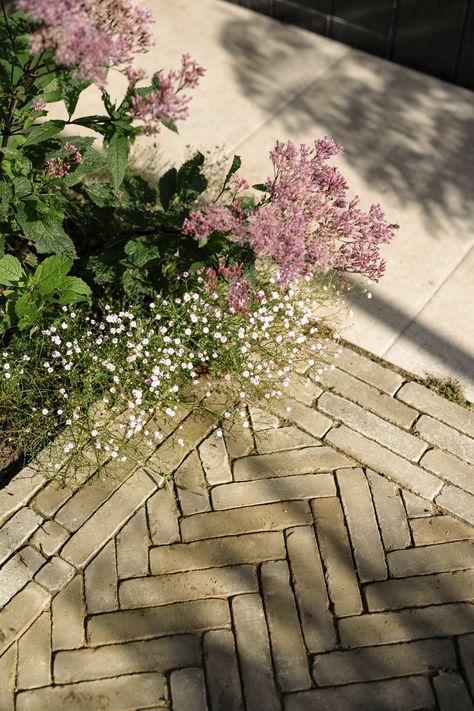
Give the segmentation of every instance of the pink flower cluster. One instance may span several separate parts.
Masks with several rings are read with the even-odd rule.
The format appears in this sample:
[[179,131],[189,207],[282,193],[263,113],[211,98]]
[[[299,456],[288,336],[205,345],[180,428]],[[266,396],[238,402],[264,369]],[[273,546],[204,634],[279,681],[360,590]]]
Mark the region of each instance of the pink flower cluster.
[[66,142],[65,149],[71,154],[65,159],[58,156],[50,159],[45,163],[45,173],[51,178],[63,178],[68,174],[73,164],[80,164],[84,161],[81,152],[71,142]]
[[227,301],[230,309],[235,313],[248,313],[250,304],[253,293],[250,284],[247,279],[243,274],[243,264],[237,263],[227,265],[222,260],[217,271],[212,268],[208,268],[204,274],[204,284],[207,291],[214,292],[218,288],[219,276],[227,284]]
[[148,27],[153,21],[150,11],[145,8],[134,6],[130,0],[17,0],[17,6],[31,17],[40,26],[31,36],[32,52],[37,53],[52,47],[57,63],[77,68],[77,74],[80,79],[96,82],[101,86],[105,84],[108,66],[112,64],[126,66],[131,64],[134,54],[146,51],[152,43],[152,38]]
[[360,209],[358,197],[348,201],[347,195],[348,185],[337,167],[326,165],[327,160],[342,152],[342,147],[328,137],[314,141],[313,146],[295,146],[292,142],[276,144],[270,155],[274,168],[274,176],[267,181],[267,197],[252,211],[244,211],[236,199],[229,205],[212,205],[201,211],[191,212],[184,225],[184,233],[203,239],[214,231],[225,233],[238,242],[250,245],[258,256],[275,262],[279,268],[279,278],[282,283],[287,283],[301,276],[317,272],[327,273],[332,270],[340,273],[355,272],[377,281],[384,272],[385,262],[380,256],[380,246],[392,239],[396,226],[388,223],[380,204],[373,204],[367,213]]
[[206,70],[186,53],[181,56],[181,66],[179,70],[171,70],[167,72],[161,70],[156,73],[154,78],[158,85],[156,90],[145,94],[140,94],[133,96],[131,114],[133,118],[142,122],[145,126],[148,133],[153,133],[159,131],[162,120],[175,122],[187,118],[191,96],[180,93],[184,90],[195,88]]

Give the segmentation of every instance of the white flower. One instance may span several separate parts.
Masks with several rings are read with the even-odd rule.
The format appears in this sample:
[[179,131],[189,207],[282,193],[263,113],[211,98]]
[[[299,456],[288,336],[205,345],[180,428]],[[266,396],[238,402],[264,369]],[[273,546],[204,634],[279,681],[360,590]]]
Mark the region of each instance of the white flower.
[[41,414],[46,416],[47,415],[49,414],[49,410],[47,408],[43,408],[41,411]]

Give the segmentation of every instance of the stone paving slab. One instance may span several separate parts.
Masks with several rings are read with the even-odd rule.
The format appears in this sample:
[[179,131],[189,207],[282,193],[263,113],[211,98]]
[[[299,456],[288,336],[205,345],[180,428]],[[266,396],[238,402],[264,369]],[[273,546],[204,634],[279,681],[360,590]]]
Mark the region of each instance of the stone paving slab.
[[[252,710],[347,709],[448,710],[450,698],[462,709],[474,708],[474,522],[472,413],[378,363],[345,348],[332,377],[316,386],[301,375],[291,391],[293,404],[280,427],[274,413],[254,408],[255,433],[196,416],[187,420],[184,407],[177,423],[189,421],[187,445],[174,455],[172,428],[166,441],[105,481],[84,470],[73,488],[62,489],[45,477],[22,472],[1,493],[5,502],[12,493],[11,509],[3,508],[0,535],[0,692],[5,711],[157,709]],[[363,387],[370,388],[370,410],[360,404]],[[336,387],[347,376],[361,388]],[[392,417],[398,405],[407,408],[408,418]],[[173,479],[167,482],[160,474],[160,464]],[[316,438],[309,430],[324,421]]]

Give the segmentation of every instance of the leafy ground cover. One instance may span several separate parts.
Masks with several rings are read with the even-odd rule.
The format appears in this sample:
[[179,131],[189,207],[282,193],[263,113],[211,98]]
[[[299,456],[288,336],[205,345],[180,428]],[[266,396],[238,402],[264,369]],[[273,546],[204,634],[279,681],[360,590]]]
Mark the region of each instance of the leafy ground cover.
[[[127,441],[137,430],[153,441],[163,436],[159,429],[146,430],[151,411],[158,409],[172,419],[183,392],[191,386],[204,391],[203,402],[212,382],[226,383],[230,398],[243,402],[242,426],[249,426],[244,407],[258,399],[281,397],[296,363],[305,360],[315,372],[331,366],[325,353],[325,332],[318,311],[322,303],[340,301],[348,272],[377,281],[385,270],[379,247],[392,239],[395,229],[377,203],[364,212],[357,198],[350,197],[344,176],[330,162],[343,149],[327,136],[306,147],[278,141],[270,155],[273,174],[250,186],[242,175],[240,157],[234,156],[217,189],[209,183],[206,160],[201,153],[152,180],[128,170],[130,146],[142,135],[172,129],[188,115],[191,96],[205,70],[186,53],[177,70],[157,70],[150,78],[133,66],[134,56],[150,48],[152,14],[128,0],[20,0],[7,8],[2,0],[0,39],[6,50],[0,62],[0,353],[0,447],[29,459],[58,432],[65,432],[63,457],[72,461],[88,442],[106,457],[119,458]],[[92,82],[101,89],[103,115],[76,116],[78,97]],[[126,76],[128,86],[121,101],[113,102],[107,90],[107,76],[111,67]],[[93,137],[63,136],[64,128],[75,125],[89,128],[102,138],[102,150],[96,150]],[[69,117],[64,121],[48,119],[49,104],[64,101]],[[98,407],[110,413],[127,413],[121,427],[113,427],[111,417],[97,417]]]

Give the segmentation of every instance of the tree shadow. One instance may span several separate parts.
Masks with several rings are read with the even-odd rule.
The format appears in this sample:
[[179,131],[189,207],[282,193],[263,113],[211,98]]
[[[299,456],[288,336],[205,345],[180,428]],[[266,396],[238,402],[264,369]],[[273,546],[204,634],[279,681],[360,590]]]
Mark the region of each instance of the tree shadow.
[[[447,219],[454,222],[472,219],[472,187],[474,183],[474,95],[469,91],[355,50],[349,50],[344,56],[317,79],[318,65],[314,66],[315,83],[278,114],[279,131],[283,128],[287,134],[281,140],[311,133],[316,124],[345,146],[347,160],[362,177],[379,192],[395,193],[401,203],[416,201],[430,232]],[[308,44],[313,44],[316,63],[319,57],[316,48],[332,41],[321,37],[298,32],[273,20],[268,20],[268,25],[254,21],[254,15],[249,13],[248,17],[227,22],[221,33],[221,42],[234,60],[234,77],[241,90],[256,101],[270,114],[278,110],[278,81],[271,83],[273,77],[283,74],[288,61],[295,62],[300,54],[303,61],[308,62]],[[462,240],[470,238],[460,226],[458,238]]]

